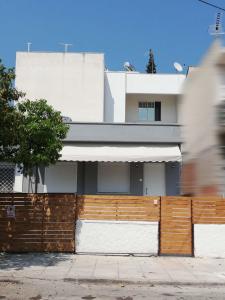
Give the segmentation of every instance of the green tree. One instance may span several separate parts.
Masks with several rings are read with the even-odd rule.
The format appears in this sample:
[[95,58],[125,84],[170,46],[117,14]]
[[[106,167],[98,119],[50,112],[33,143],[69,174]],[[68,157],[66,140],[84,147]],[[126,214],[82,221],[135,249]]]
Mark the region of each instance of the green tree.
[[154,59],[154,55],[152,49],[150,49],[149,54],[149,59],[148,63],[146,67],[146,73],[157,73],[156,68],[156,67]]
[[66,136],[69,127],[64,123],[60,112],[54,110],[52,106],[48,105],[46,100],[42,99],[34,101],[26,100],[18,103],[17,107],[17,111],[21,116],[21,122],[18,128],[19,147],[14,160],[15,163],[22,166],[22,171],[24,175],[35,175],[35,192],[37,192],[38,169],[41,165],[45,167],[56,163],[60,157],[59,153],[63,147],[62,141]]
[[14,158],[18,148],[18,141],[17,128],[20,121],[20,116],[17,111],[14,104],[18,101],[18,99],[24,95],[23,93],[17,90],[14,86],[15,73],[13,68],[7,68],[3,65],[0,59],[0,161],[10,161]]

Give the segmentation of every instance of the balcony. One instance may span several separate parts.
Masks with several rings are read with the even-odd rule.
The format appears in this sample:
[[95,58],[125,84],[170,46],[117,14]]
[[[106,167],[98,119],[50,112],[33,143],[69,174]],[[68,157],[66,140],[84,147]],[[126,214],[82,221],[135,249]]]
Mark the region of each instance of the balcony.
[[175,143],[177,144],[182,142],[181,137],[181,127],[179,124],[157,123],[159,124],[153,123],[144,124],[136,123],[137,124],[131,123],[68,123],[70,127],[69,131],[66,138],[63,142],[92,142],[94,143],[99,142],[132,143]]

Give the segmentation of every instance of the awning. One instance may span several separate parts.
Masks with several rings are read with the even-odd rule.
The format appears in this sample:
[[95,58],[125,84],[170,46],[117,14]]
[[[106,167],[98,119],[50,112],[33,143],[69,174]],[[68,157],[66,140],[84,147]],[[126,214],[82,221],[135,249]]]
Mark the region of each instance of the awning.
[[92,145],[88,144],[83,145],[79,144],[80,145],[67,145],[62,148],[60,160],[63,161],[86,161],[119,162],[166,162],[181,161],[181,153],[179,147],[176,145],[165,146],[163,145],[147,145],[143,146],[133,145],[100,145],[96,144]]

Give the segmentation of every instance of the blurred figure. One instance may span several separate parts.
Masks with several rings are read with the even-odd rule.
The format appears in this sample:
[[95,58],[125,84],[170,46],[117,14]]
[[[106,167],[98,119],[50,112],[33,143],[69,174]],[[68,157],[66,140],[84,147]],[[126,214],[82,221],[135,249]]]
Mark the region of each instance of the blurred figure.
[[180,109],[180,121],[182,125],[182,133],[184,142],[182,146],[183,161],[181,187],[182,194],[187,195],[225,195],[225,101],[225,48],[222,47],[219,39],[215,41],[207,53],[199,67],[195,68],[190,67],[188,71],[187,78],[184,84],[181,104]]

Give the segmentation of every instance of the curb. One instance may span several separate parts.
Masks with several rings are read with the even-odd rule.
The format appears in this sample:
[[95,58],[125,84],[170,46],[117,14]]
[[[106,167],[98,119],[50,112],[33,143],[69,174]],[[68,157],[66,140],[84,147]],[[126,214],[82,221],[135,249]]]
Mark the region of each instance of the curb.
[[30,277],[4,276],[0,278],[0,283],[23,284],[26,280],[47,281],[51,281],[58,282],[63,281],[67,283],[82,284],[108,285],[121,285],[121,287],[125,287],[127,285],[147,285],[151,287],[156,286],[183,286],[214,287],[218,286],[219,287],[225,287],[225,282],[216,282],[210,281],[212,282],[201,281],[197,282],[189,281],[170,281],[150,280],[122,279],[116,279],[94,278],[69,278],[71,277],[65,278],[46,278]]
[[225,282],[191,282],[185,281],[187,282],[175,281],[169,281],[139,280],[132,280],[112,279],[108,279],[98,278],[94,279],[78,278],[80,279],[72,278],[64,278],[63,281],[66,282],[73,282],[79,284],[104,284],[108,285],[112,284],[131,285],[135,285],[139,284],[144,285],[155,285],[172,286],[176,285],[183,286],[211,286],[225,286]]

